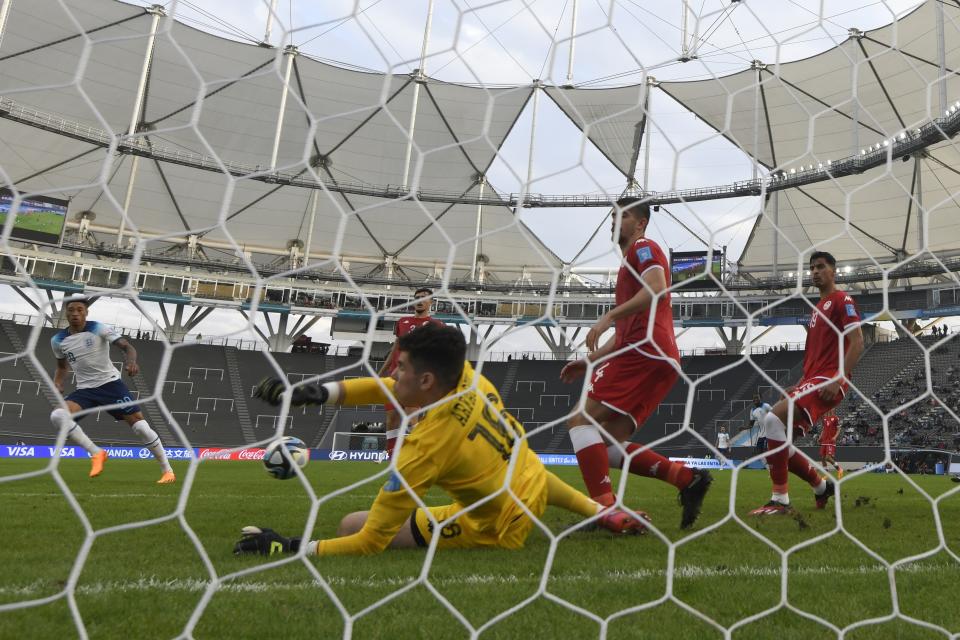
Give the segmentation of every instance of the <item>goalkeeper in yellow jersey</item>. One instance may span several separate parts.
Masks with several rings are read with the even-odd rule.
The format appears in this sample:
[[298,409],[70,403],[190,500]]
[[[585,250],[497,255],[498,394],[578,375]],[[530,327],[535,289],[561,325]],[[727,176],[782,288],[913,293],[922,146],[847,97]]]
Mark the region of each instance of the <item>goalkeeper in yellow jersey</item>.
[[[398,340],[399,359],[393,379],[365,378],[293,388],[291,406],[331,403],[350,406],[394,402],[399,406],[429,407],[406,436],[395,459],[396,470],[380,490],[369,511],[351,513],[341,520],[337,538],[301,543],[300,538],[287,538],[264,527],[246,527],[233,552],[268,554],[298,551],[304,543],[307,555],[374,554],[389,548],[426,547],[435,535],[434,523],[441,524],[439,548],[521,548],[534,525],[531,515],[541,517],[548,503],[597,520],[598,526],[619,533],[643,533],[644,521],[622,510],[603,507],[547,471],[535,453],[529,449],[520,422],[504,411],[497,390],[465,361],[466,344],[457,328],[426,325]],[[421,498],[436,484],[453,498],[453,504],[429,508],[432,519],[410,493]],[[279,405],[286,387],[283,381],[270,379],[262,381],[254,394],[273,405]]]

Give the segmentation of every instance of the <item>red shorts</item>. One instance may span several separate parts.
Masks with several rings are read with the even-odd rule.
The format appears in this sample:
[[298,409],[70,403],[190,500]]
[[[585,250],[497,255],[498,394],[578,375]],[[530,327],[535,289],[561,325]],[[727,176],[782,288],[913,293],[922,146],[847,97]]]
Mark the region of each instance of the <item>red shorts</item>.
[[588,397],[620,413],[631,416],[638,427],[642,426],[671,390],[679,376],[672,360],[658,359],[636,352],[627,352],[609,359],[595,368],[588,389]]
[[789,397],[795,399],[794,420],[794,429],[799,430],[805,436],[812,425],[817,423],[821,417],[839,405],[844,398],[848,386],[845,382],[841,386],[841,392],[830,401],[822,400],[820,392],[831,378],[820,376],[802,379],[790,393]]
[[835,458],[836,452],[836,445],[832,444],[820,444],[819,456],[822,461],[828,457]]

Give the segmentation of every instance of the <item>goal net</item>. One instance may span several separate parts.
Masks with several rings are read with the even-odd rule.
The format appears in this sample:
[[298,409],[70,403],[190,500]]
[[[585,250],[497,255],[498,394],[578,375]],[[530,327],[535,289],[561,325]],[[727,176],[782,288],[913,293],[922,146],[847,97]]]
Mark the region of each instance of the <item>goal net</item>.
[[[361,2],[0,0],[0,284],[0,455],[0,504],[5,520],[0,588],[0,636],[78,637],[250,635],[392,637],[939,637],[960,634],[956,603],[959,487],[947,481],[960,440],[960,351],[952,318],[960,314],[960,153],[960,5],[939,0],[598,2]],[[681,354],[677,382],[632,437],[602,432],[612,454],[629,466],[651,448],[715,477],[696,526],[681,531],[675,487],[613,469],[618,506],[653,518],[646,536],[614,538],[550,507],[519,551],[439,549],[439,540],[457,535],[457,518],[429,522],[433,540],[424,551],[355,558],[237,559],[230,551],[242,525],[256,525],[311,539],[335,537],[344,514],[368,509],[382,485],[403,485],[422,508],[446,503],[438,488],[418,498],[385,452],[386,434],[343,431],[352,420],[382,415],[383,405],[357,408],[266,406],[253,393],[263,376],[285,379],[287,387],[383,374],[400,320],[414,313],[418,288],[430,291],[430,314],[465,333],[468,360],[497,388],[507,411],[526,427],[525,442],[571,485],[583,489],[566,423],[583,410],[610,354],[587,365],[585,380],[562,384],[560,369],[615,334],[607,320],[624,258],[610,211],[622,196],[636,196],[653,209],[646,235],[666,253],[668,290],[648,296],[651,310],[667,296]],[[792,475],[793,513],[768,519],[749,515],[771,495],[754,410],[786,400],[790,422],[803,417],[790,392],[803,373],[806,329],[823,316],[808,263],[816,250],[836,257],[837,286],[855,299],[867,348],[846,380],[834,467],[816,429],[786,442],[837,482],[837,495],[821,511],[804,483]],[[84,367],[56,347],[71,335],[66,306],[72,295],[95,298],[85,330],[133,343],[140,363],[114,362],[131,392],[61,419],[65,395],[86,383],[62,371]],[[316,462],[282,483],[250,470],[263,447],[282,435],[303,439]],[[123,416],[135,404],[165,447],[177,483],[155,486],[147,471],[155,452]],[[90,457],[71,426],[75,418],[94,442],[112,445],[103,475],[88,479]]]
[[386,433],[336,432],[332,434],[332,449],[328,457],[333,460],[358,460],[382,462],[388,458],[385,448],[386,444]]

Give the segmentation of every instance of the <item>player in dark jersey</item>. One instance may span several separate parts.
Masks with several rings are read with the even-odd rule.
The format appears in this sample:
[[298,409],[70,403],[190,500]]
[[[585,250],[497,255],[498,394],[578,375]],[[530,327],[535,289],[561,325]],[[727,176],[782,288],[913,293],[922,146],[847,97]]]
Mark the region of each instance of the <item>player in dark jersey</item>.
[[[378,373],[378,377],[392,377],[397,365],[399,353],[397,346],[401,337],[426,324],[433,323],[443,326],[442,322],[431,317],[430,313],[432,302],[432,290],[428,288],[420,288],[414,292],[414,315],[400,318],[395,325],[394,329],[395,341],[383,365]],[[396,440],[399,435],[400,426],[402,421],[400,414],[392,403],[388,403],[385,407],[386,413],[386,438],[385,449],[388,455],[392,455]],[[408,414],[415,408],[408,408]]]
[[[661,248],[644,235],[650,218],[650,207],[642,198],[626,197],[618,201],[612,213],[613,232],[619,227],[618,243],[624,256],[616,284],[615,306],[594,324],[585,341],[590,352],[587,357],[567,364],[561,372],[561,379],[568,384],[586,374],[588,362],[597,363],[587,388],[587,399],[584,411],[573,416],[569,422],[570,436],[586,486],[592,498],[601,504],[612,505],[615,501],[609,471],[611,463],[638,475],[660,479],[679,488],[682,508],[681,528],[690,527],[698,516],[704,497],[712,479],[708,471],[691,469],[628,440],[637,428],[643,424],[669,392],[678,378],[679,352],[676,346],[670,298],[670,273],[668,261]],[[612,326],[615,331],[614,337],[599,347],[599,338]],[[601,425],[608,437],[622,444],[622,448],[607,443],[597,424]]]
[[752,511],[750,515],[777,515],[792,512],[788,491],[788,471],[800,476],[814,489],[816,509],[823,509],[835,490],[833,482],[821,476],[811,464],[806,456],[787,443],[787,426],[792,403],[792,432],[795,437],[805,436],[809,429],[842,401],[851,375],[863,351],[863,338],[860,326],[860,317],[853,298],[835,287],[836,260],[828,252],[814,252],[810,259],[811,280],[820,292],[820,299],[811,315],[805,349],[803,377],[789,392],[789,398],[781,399],[764,418],[764,428],[769,452],[767,460],[773,485],[772,496],[768,503]]
[[838,478],[842,478],[844,473],[843,469],[837,462],[835,458],[836,454],[836,443],[839,433],[839,418],[832,413],[824,418],[821,432],[818,440],[820,447],[819,452],[820,462],[821,466],[826,469],[828,464],[834,467]]

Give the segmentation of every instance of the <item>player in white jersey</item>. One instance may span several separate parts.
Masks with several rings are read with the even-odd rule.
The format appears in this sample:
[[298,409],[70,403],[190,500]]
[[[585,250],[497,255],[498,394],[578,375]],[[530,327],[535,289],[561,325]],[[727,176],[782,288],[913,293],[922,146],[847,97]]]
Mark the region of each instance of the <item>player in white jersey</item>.
[[759,395],[755,395],[753,401],[753,407],[750,413],[750,419],[751,437],[755,427],[758,429],[756,441],[756,447],[764,446],[763,451],[766,451],[765,433],[763,427],[764,419],[772,408],[770,404],[762,401]]
[[101,474],[108,453],[94,444],[75,421],[73,415],[84,409],[106,406],[114,406],[106,412],[114,418],[128,423],[161,465],[162,475],[157,484],[171,484],[176,480],[159,437],[146,421],[140,408],[132,399],[128,388],[121,379],[121,375],[110,359],[110,345],[114,344],[125,353],[125,371],[132,377],[139,372],[136,350],[127,340],[105,325],[87,319],[89,301],[85,299],[73,299],[66,304],[67,328],[60,331],[51,340],[51,347],[57,360],[57,368],[54,374],[54,383],[59,392],[63,392],[67,375],[72,367],[76,380],[76,389],[64,398],[67,409],[57,408],[50,415],[54,426],[65,431],[69,439],[86,450],[92,457],[91,478]]
[[725,427],[720,427],[717,437],[716,446],[720,454],[725,457],[729,457],[730,453],[730,434],[728,434]]
[[[764,429],[764,420],[766,416],[772,409],[770,404],[762,401],[759,395],[755,395],[753,399],[753,407],[750,413],[750,427],[751,439],[753,439],[754,428],[757,428],[757,436],[755,440],[756,449],[758,453],[765,453],[767,449],[766,435]],[[762,458],[765,468],[766,466],[766,458]]]

